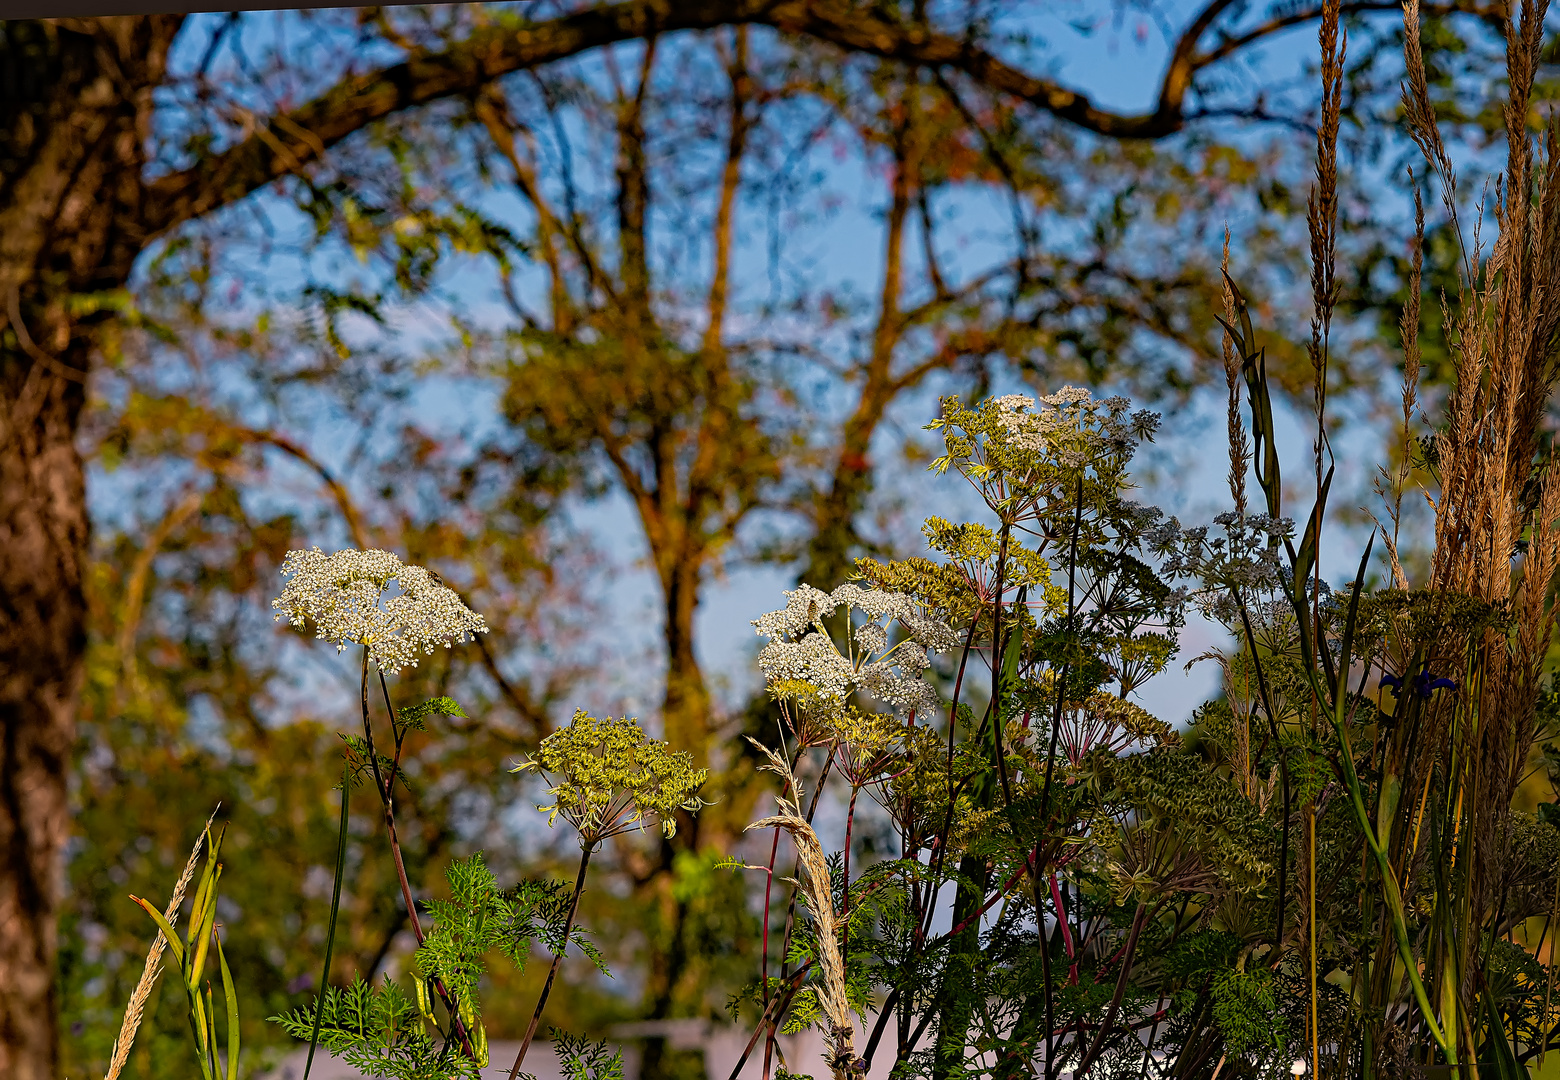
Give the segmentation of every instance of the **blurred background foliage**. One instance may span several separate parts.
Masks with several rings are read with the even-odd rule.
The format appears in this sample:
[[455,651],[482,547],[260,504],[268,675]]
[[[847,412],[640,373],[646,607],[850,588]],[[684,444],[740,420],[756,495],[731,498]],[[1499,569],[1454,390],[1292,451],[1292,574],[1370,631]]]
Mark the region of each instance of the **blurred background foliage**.
[[[494,627],[486,641],[434,656],[393,683],[403,701],[451,693],[473,719],[438,719],[411,740],[402,835],[414,884],[437,896],[448,858],[482,849],[501,880],[566,872],[573,854],[537,825],[526,786],[503,770],[577,706],[641,711],[647,724],[712,768],[711,806],[668,842],[632,835],[607,848],[580,917],[607,949],[612,981],[577,968],[553,994],[545,1022],[597,1033],[624,1019],[725,1016],[726,997],[751,976],[759,929],[744,879],[713,868],[733,848],[761,790],[739,735],[772,731],[770,708],[711,677],[697,641],[699,605],[727,576],[757,569],[831,588],[858,554],[911,554],[918,542],[902,481],[925,464],[918,431],[938,395],[1085,382],[1195,417],[1204,386],[1224,394],[1216,324],[1222,232],[1233,230],[1235,272],[1268,325],[1289,329],[1267,357],[1276,384],[1308,394],[1304,220],[1314,101],[1307,22],[1294,37],[1244,43],[1231,23],[1228,62],[1200,70],[1186,130],[1152,142],[1098,136],[962,81],[755,28],[669,35],[509,76],[473,95],[398,114],[337,147],[318,167],[178,232],[146,257],[109,333],[85,428],[95,527],[89,675],[72,778],[76,811],[61,948],[66,1075],[100,1075],[148,940],[128,892],[163,903],[199,825],[217,804],[230,824],[220,920],[244,1000],[245,1046],[279,1048],[280,1032],[261,1018],[303,1002],[319,975],[333,856],[338,738],[350,723],[356,665],[271,624],[269,604],[288,547],[380,546],[438,570]],[[353,63],[420,51],[516,12],[498,5],[192,18],[158,116],[164,142],[192,161],[249,111],[297,101]],[[1348,347],[1335,365],[1341,418],[1388,414],[1397,378],[1385,365],[1402,298],[1409,149],[1396,130],[1399,29],[1392,12],[1351,21],[1342,203]],[[1073,72],[1102,93],[1164,58],[1160,27],[1186,21],[1176,4],[1078,2],[1061,17],[1026,23],[1023,6],[981,5],[983,25],[1037,69],[1084,50]],[[334,979],[395,969],[411,949],[375,806],[355,800]],[[1501,69],[1501,42],[1477,16],[1428,20],[1434,87],[1463,154],[1477,159],[1501,121],[1483,109]],[[165,980],[127,1072],[144,1078],[187,1075],[183,1002]],[[495,1039],[523,1028],[543,965],[518,978],[496,975],[486,1019]],[[1429,341],[1452,266],[1433,231],[1424,281]],[[697,1068],[697,1059],[647,1047],[647,1071],[669,1077]],[[1560,89],[1552,68],[1539,81],[1546,102]]]

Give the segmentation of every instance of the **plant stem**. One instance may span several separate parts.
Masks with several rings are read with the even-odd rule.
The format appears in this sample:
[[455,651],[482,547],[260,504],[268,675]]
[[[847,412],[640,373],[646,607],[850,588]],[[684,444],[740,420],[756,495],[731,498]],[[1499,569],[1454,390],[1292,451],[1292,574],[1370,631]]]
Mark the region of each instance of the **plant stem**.
[[329,981],[329,976],[338,917],[341,887],[344,874],[345,852],[348,831],[351,776],[349,768],[344,768],[342,777],[340,817],[338,831],[338,843],[325,951],[324,965],[304,1073],[304,1080],[309,1076],[318,1043],[320,1028]]
[[[1039,881],[1042,871],[1039,854],[1044,838],[1042,831],[1041,843],[1037,843],[1031,875],[1035,896],[1037,928],[1041,942],[1040,954],[1044,985],[1045,1060],[1043,1078],[1049,1080],[1053,1074],[1055,1020],[1053,979],[1050,961],[1050,941],[1044,929],[1044,910]],[[1048,828],[1055,759],[1065,700],[1069,663],[1064,661],[1056,683],[1056,700],[1052,721],[1042,792],[1040,826],[1043,831]],[[1067,625],[1069,632],[1074,630],[1076,595],[1076,568],[1082,508],[1082,481],[1080,477],[1075,492],[1075,516],[1069,548]]]
[[1245,602],[1239,591],[1235,589],[1234,596],[1240,612],[1242,624],[1258,684],[1260,698],[1269,722],[1270,733],[1278,751],[1281,776],[1284,817],[1282,833],[1277,902],[1277,915],[1273,947],[1275,963],[1281,954],[1287,892],[1286,874],[1289,830],[1289,783],[1286,752],[1283,748],[1277,713],[1273,707],[1253,628]]
[[587,843],[582,846],[582,853],[559,948],[555,952],[549,972],[515,1061],[510,1071],[508,1080],[516,1080],[534,1037],[557,974],[567,950],[569,936],[572,930],[589,863],[595,843]]
[[[766,882],[763,911],[761,957],[761,978],[764,1015],[767,1015],[771,1002],[771,992],[768,977],[768,961],[771,908],[774,866],[777,858],[780,830],[774,830],[771,851],[766,867]],[[770,1058],[767,1041],[763,1077],[768,1080]]]
[[1403,901],[1389,858],[1379,842],[1363,799],[1362,788],[1354,767],[1351,744],[1342,717],[1337,714],[1341,709],[1334,712],[1333,722],[1340,744],[1340,759],[1358,824],[1365,835],[1366,842],[1378,865],[1392,929],[1404,968],[1427,1029],[1451,1066],[1458,1064],[1455,1043],[1455,1032],[1450,1039],[1438,1024],[1418,971],[1407,930]]
[[[1560,919],[1560,876],[1557,876],[1552,909],[1546,921],[1544,931],[1541,935],[1538,947],[1534,952],[1535,958],[1542,952],[1545,936],[1553,927],[1556,932],[1556,940],[1560,940],[1560,927],[1554,927],[1555,922]],[[1542,1015],[1546,1017],[1551,1016],[1550,1007],[1555,981],[1556,967],[1554,963],[1555,946],[1552,942],[1550,946],[1551,954],[1545,981],[1544,1009]],[[1550,1039],[1546,1036],[1540,1045],[1538,1057],[1539,1069],[1543,1068]]]
[[[761,958],[765,1009],[760,1021],[766,1032],[763,1080],[768,1080],[777,1023],[764,1021],[772,1004],[767,975],[767,963],[771,897],[780,831],[776,830],[773,837],[770,857],[766,867],[766,878],[763,951]],[[785,929],[781,950],[782,960],[779,978],[783,981],[787,975],[787,962],[784,958],[788,953],[794,915],[795,897],[794,892],[787,909]],[[807,814],[807,819],[810,824],[838,746],[831,745]],[[800,741],[789,765],[793,775],[807,749]]]
[[[735,1080],[757,1044],[760,1035],[769,1030],[772,1025],[772,1018],[783,1014],[789,1006],[805,977],[811,969],[812,961],[805,961],[790,978],[790,983],[777,992],[761,1015],[753,1033],[733,1069],[729,1080]],[[769,1040],[766,1038],[766,1056],[768,1052]]]
[[1309,911],[1308,916],[1310,935],[1309,950],[1310,1016],[1312,1063],[1312,1073],[1316,1080],[1321,1080],[1319,1048],[1318,1009],[1316,897],[1316,808],[1314,798],[1308,810]]
[[1122,965],[1113,996],[1095,1039],[1073,1073],[1078,1077],[1088,1076],[1088,1070],[1103,1048],[1106,1039],[1111,1031],[1132,970],[1138,940],[1149,913],[1145,902],[1140,901],[1130,930],[1128,942],[1122,951]]
[[978,629],[979,613],[972,617],[970,628],[960,658],[960,662],[954,684],[949,713],[949,735],[947,756],[950,793],[952,782],[952,767],[954,751],[954,742],[957,726],[957,712],[961,696],[968,658],[973,650],[973,642]]
[[[368,703],[368,651],[365,645],[362,668],[361,693],[362,717],[366,744],[377,792],[381,800],[392,855],[404,901],[416,942],[421,945],[425,937],[416,908],[398,837],[393,810],[393,793],[394,771],[388,778],[383,775],[374,743]],[[459,1016],[457,1004],[441,980],[434,977],[432,984],[450,1016],[451,1029],[465,1056],[473,1060],[477,1056],[469,1035]],[[380,679],[393,727],[396,723],[396,714],[389,697],[387,685],[381,671]],[[399,752],[398,745],[396,766],[398,770]]]
[[991,691],[991,714],[995,729],[996,756],[1006,809],[1011,810],[1012,796],[1005,765],[1003,749],[1004,725],[1001,678],[1005,660],[1005,651],[1002,638],[1003,622],[1003,598],[1005,587],[1005,572],[1011,525],[1004,519],[1000,536],[995,583],[993,614],[993,635],[991,661],[992,686]]
[[848,964],[849,930],[849,920],[851,896],[850,891],[850,861],[854,818],[860,787],[852,782],[846,821],[845,844],[843,855],[843,882],[844,886],[841,919],[842,939],[842,960]]
[[1275,927],[1273,953],[1275,966],[1281,958],[1287,902],[1287,879],[1289,856],[1291,820],[1291,788],[1287,757],[1287,752],[1280,739],[1277,746],[1279,757],[1282,814],[1280,850],[1278,873],[1277,919]]

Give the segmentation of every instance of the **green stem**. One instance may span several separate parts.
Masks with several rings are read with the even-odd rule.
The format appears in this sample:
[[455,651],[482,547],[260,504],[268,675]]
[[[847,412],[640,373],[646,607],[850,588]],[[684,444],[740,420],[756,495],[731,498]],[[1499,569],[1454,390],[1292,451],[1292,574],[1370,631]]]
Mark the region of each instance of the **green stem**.
[[1379,841],[1367,810],[1352,758],[1352,748],[1341,713],[1344,705],[1343,695],[1339,693],[1332,719],[1340,744],[1343,771],[1357,819],[1379,868],[1397,947],[1419,1008],[1432,1036],[1450,1065],[1457,1065],[1456,1048],[1442,1031],[1417,968],[1408,934],[1400,890],[1386,852]]
[[[362,716],[368,755],[371,762],[377,790],[382,803],[390,850],[415,940],[420,947],[425,938],[406,869],[396,826],[393,802],[393,786],[399,766],[399,741],[393,771],[387,776],[382,773],[373,739],[368,700],[368,650],[365,645],[363,658],[361,692]],[[435,977],[431,984],[449,1013],[452,1033],[466,1059],[476,1060],[477,1054],[469,1033],[459,1015],[458,1004],[440,978]],[[399,727],[397,715],[389,697],[387,684],[381,672],[380,679],[393,731]]]

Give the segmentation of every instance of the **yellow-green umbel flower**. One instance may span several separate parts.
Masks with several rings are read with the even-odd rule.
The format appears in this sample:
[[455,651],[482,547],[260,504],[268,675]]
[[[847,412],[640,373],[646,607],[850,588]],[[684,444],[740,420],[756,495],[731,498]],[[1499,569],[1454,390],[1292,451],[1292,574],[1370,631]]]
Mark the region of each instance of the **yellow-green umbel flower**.
[[647,737],[635,719],[598,719],[578,709],[569,726],[544,738],[535,757],[521,762],[511,772],[535,771],[548,780],[551,803],[539,805],[538,810],[548,814],[550,826],[561,816],[577,828],[582,846],[592,848],[604,839],[635,828],[646,829],[658,825],[668,839],[676,833],[676,810],[695,812],[706,803],[697,794],[709,776],[706,769],[694,769],[691,754],[673,751],[667,743]]

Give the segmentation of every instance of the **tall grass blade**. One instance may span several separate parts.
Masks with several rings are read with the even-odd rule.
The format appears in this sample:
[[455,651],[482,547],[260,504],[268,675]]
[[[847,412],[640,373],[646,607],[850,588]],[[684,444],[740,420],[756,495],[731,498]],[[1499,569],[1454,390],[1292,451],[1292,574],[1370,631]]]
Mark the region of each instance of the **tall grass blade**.
[[198,1059],[200,1063],[204,1080],[216,1080],[210,1062],[212,1030],[208,1022],[208,1013],[199,989],[186,987],[189,1004],[189,1019]]
[[338,844],[334,874],[332,900],[327,930],[323,972],[316,1000],[315,1015],[303,1080],[308,1080],[317,1046],[325,1001],[337,922],[342,881],[344,874],[345,849],[347,840],[350,781],[349,771],[344,769],[341,786],[341,802],[338,832]]
[[[161,969],[162,951],[171,944],[177,959],[182,966],[182,947],[175,936],[171,936],[171,924],[168,933],[164,933],[161,926],[148,952],[142,975],[128,1004],[119,1034],[115,1041],[112,1059],[105,1080],[117,1080],[125,1066],[144,1013],[145,1006]],[[215,810],[193,846],[162,919],[165,924],[175,920],[196,867],[196,862],[217,811]]]
[[1487,1047],[1493,1061],[1496,1080],[1529,1080],[1530,1075],[1527,1069],[1518,1063],[1506,1033],[1499,1010],[1494,1001],[1494,997],[1487,985],[1481,995],[1484,1001],[1488,1028]]
[[226,1074],[227,1080],[237,1080],[240,1043],[239,1017],[236,990],[228,963],[219,937],[215,940],[227,1011],[227,1065]]
[[1342,634],[1341,658],[1344,665],[1340,679],[1335,688],[1333,703],[1334,710],[1339,716],[1343,716],[1342,707],[1347,697],[1348,658],[1352,656],[1358,624],[1359,603],[1375,536],[1372,532],[1361,560],[1351,593]]
[[185,952],[184,947],[179,940],[167,918],[147,901],[131,895],[130,899],[148,913],[153,919],[166,940],[173,953],[175,960],[183,967]]
[[189,943],[189,948],[192,954],[187,969],[187,984],[192,991],[196,991],[203,975],[214,927],[216,910],[216,888],[222,869],[221,864],[215,864],[203,897],[205,903],[196,910]]

